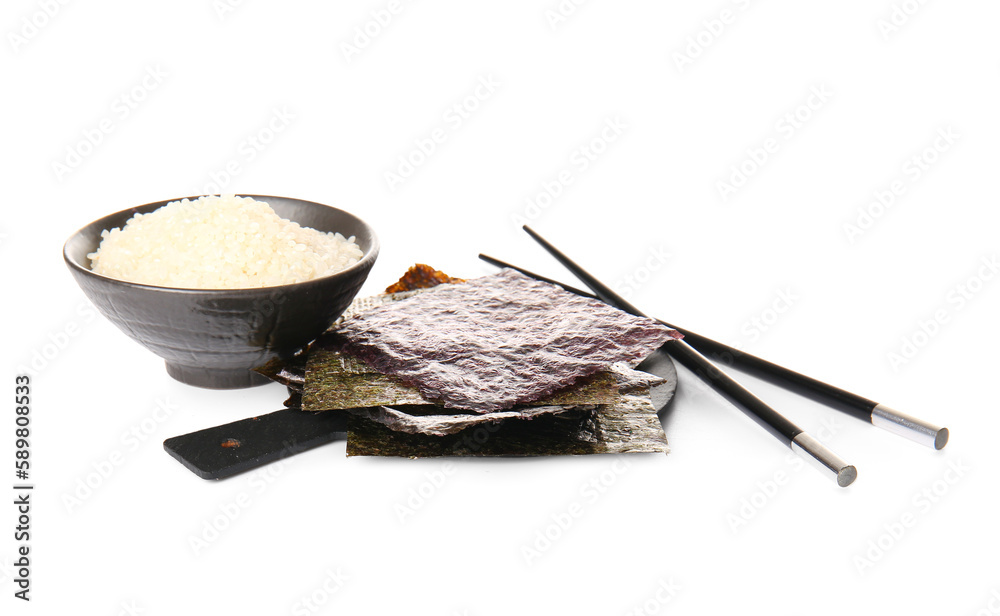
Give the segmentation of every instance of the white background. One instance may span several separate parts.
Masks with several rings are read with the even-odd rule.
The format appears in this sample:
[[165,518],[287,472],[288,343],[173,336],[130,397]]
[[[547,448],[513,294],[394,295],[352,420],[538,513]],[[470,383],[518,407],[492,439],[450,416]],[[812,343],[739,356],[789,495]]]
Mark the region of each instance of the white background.
[[[996,3],[982,2],[616,2],[565,3],[566,20],[554,21],[557,2],[402,2],[385,26],[387,2],[336,3],[203,0],[163,3],[7,1],[3,6],[2,178],[7,197],[0,225],[6,386],[41,353],[34,374],[32,603],[13,600],[14,507],[4,507],[0,583],[4,613],[141,613],[688,614],[998,613],[999,603],[995,376],[1000,282],[984,263],[999,253],[996,184],[1000,61]],[[418,260],[467,278],[492,271],[475,257],[481,251],[569,281],[569,277],[518,229],[525,220],[648,312],[951,428],[952,443],[937,453],[745,376],[753,390],[858,467],[859,479],[847,490],[790,457],[788,450],[686,372],[664,425],[673,451],[667,456],[604,457],[504,460],[347,459],[340,441],[260,471],[216,483],[199,480],[161,450],[164,438],[280,408],[285,390],[276,385],[241,391],[205,391],[171,381],[158,360],[93,312],[62,263],[61,245],[74,230],[114,210],[208,191],[283,195],[328,203],[357,213],[375,226],[384,247],[364,292],[376,292]],[[401,183],[386,179],[435,129],[445,138]],[[0,441],[1,476],[13,484],[13,404],[8,397]],[[732,192],[721,186],[742,165],[750,177]],[[895,184],[898,194],[887,209],[874,200]],[[564,520],[574,503],[583,515]]]

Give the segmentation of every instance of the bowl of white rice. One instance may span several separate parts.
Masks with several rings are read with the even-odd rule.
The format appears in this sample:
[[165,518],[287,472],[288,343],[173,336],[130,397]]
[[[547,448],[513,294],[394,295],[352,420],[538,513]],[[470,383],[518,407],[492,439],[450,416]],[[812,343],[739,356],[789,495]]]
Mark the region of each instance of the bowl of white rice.
[[269,382],[251,370],[276,357],[293,355],[323,332],[347,307],[364,283],[378,255],[379,243],[371,227],[352,213],[318,203],[285,197],[224,195],[160,201],[111,214],[80,229],[64,245],[64,258],[75,279],[98,310],[122,331],[165,360],[168,373],[177,380],[196,386],[225,389],[246,387]]

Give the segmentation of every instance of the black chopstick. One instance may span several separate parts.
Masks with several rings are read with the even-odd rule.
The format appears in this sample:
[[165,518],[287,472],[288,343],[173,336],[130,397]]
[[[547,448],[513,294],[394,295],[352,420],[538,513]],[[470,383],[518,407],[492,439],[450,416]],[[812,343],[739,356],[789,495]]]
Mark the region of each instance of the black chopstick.
[[[756,422],[794,451],[822,469],[833,471],[841,488],[850,485],[857,476],[856,468],[848,464],[821,443],[770,407],[712,363],[683,340],[672,340],[662,346],[661,350],[669,354],[711,386]],[[528,227],[524,226],[525,230],[549,252],[592,290],[599,299],[635,315],[644,316],[640,311],[620,297]]]
[[[744,371],[796,393],[923,445],[940,450],[947,444],[949,437],[948,429],[914,417],[882,404],[742,351],[662,320],[656,320],[680,332],[691,346],[718,362]],[[555,284],[570,292],[590,297],[598,297],[590,293],[541,276],[491,257],[480,255],[481,259],[499,267],[509,267],[531,277]],[[609,302],[627,312],[638,314],[638,310],[625,300],[608,289],[614,300]],[[525,225],[524,230],[549,251],[556,250],[535,232]]]
[[[661,323],[680,332],[692,347],[720,363],[737,368],[796,393],[923,445],[940,450],[947,444],[950,430],[911,416],[874,401],[823,382],[662,320],[656,319]],[[481,253],[478,258],[495,266],[511,268],[533,278],[556,285],[570,292],[587,297],[599,299],[596,295],[545,277]],[[620,298],[621,303],[616,305],[627,312],[639,312],[624,299]],[[622,306],[632,307],[630,311]]]

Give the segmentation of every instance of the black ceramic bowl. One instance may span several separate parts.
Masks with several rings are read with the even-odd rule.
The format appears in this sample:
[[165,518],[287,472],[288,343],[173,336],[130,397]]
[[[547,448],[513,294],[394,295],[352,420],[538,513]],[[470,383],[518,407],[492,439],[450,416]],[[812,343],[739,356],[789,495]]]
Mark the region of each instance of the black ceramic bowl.
[[148,213],[176,199],[152,203],[106,216],[77,231],[64,245],[64,258],[77,282],[99,311],[122,331],[166,361],[167,371],[172,377],[187,384],[220,389],[249,387],[269,381],[251,370],[278,356],[290,356],[318,336],[346,309],[364,283],[378,255],[379,245],[372,228],[351,213],[318,203],[281,197],[246,195],[267,203],[282,217],[321,231],[336,231],[347,237],[354,235],[364,255],[360,262],[338,273],[302,283],[253,289],[215,290],[171,288],[125,282],[92,272],[87,254],[98,250],[102,231],[122,226],[136,213]]

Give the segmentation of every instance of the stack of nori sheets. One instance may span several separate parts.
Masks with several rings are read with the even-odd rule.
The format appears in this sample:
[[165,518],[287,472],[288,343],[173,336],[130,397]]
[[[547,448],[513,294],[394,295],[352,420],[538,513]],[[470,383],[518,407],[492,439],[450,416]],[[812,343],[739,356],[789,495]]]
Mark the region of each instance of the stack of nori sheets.
[[650,398],[650,388],[664,381],[630,367],[677,334],[653,320],[632,316],[593,299],[583,298],[507,269],[497,274],[417,292],[388,294],[356,301],[340,320],[294,361],[268,364],[261,372],[289,387],[293,394],[285,404],[310,412],[350,412],[347,454],[418,457],[459,455],[496,456],[648,452],[668,452],[666,439]]

